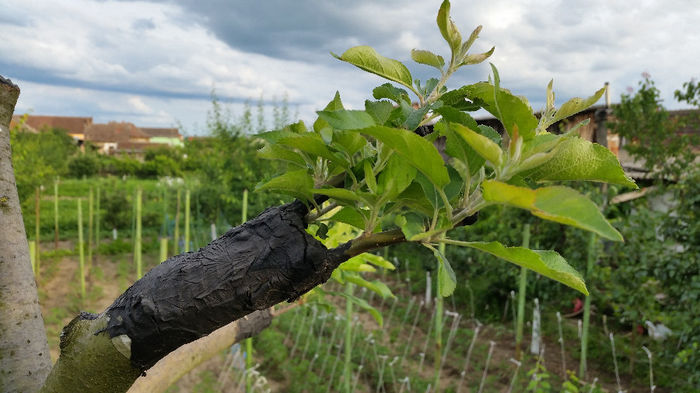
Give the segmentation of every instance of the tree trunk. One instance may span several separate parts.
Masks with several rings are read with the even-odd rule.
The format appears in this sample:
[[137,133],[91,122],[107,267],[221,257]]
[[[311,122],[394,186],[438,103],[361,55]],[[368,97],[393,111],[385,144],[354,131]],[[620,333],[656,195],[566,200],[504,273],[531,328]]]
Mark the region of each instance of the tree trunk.
[[26,234],[23,222],[11,159],[9,125],[19,93],[19,88],[0,75],[0,265],[0,392],[36,392],[42,385],[51,368],[51,360],[43,320],[38,302],[37,288],[32,271]]

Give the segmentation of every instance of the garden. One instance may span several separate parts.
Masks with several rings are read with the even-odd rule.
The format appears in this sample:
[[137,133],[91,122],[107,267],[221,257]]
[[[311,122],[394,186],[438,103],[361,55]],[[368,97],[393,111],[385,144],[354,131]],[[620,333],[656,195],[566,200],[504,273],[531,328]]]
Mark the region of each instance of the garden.
[[[494,51],[470,53],[481,26],[464,39],[449,16],[450,4],[444,1],[436,22],[451,51],[445,58],[426,50],[411,51],[414,62],[435,69],[437,77],[418,82],[404,65],[364,45],[348,49],[337,59],[391,81],[374,88],[363,110],[348,110],[337,92],[311,125],[292,118],[283,103],[276,111],[273,131],[264,131],[250,119],[265,116],[249,106],[235,116],[213,95],[206,137],[187,139],[183,147],[148,150],[142,157],[102,155],[88,144],[82,152],[61,129],[47,129],[35,134],[11,130],[12,160],[26,236],[52,360],[63,358],[75,345],[63,338],[78,335],[65,326],[96,320],[114,310],[117,299],[155,276],[166,286],[170,267],[181,272],[196,262],[214,277],[228,277],[228,267],[206,263],[226,238],[260,236],[268,243],[228,255],[224,265],[244,263],[247,279],[259,283],[229,301],[229,287],[208,282],[189,300],[203,321],[187,321],[209,333],[243,316],[208,326],[222,310],[271,310],[269,325],[240,340],[234,334],[186,361],[168,363],[165,377],[156,370],[167,356],[137,358],[139,341],[130,335],[131,372],[113,391],[174,392],[691,392],[700,390],[700,233],[698,225],[700,170],[697,159],[698,135],[680,130],[700,130],[700,110],[683,117],[672,116],[663,106],[653,80],[645,75],[635,90],[621,96],[621,104],[605,108],[607,132],[625,141],[623,148],[644,170],[630,177],[610,150],[578,135],[590,121],[567,121],[600,101],[606,88],[556,106],[552,82],[547,88],[547,106],[535,113],[525,99],[501,87],[496,66],[487,81],[448,90],[448,79],[461,68],[486,61]],[[677,101],[699,108],[700,84],[690,80],[676,91]],[[303,260],[317,258],[334,266],[310,273],[293,264],[298,253]],[[471,117],[477,109],[490,113],[503,127],[491,127]],[[279,211],[286,228],[267,217],[280,205],[301,214]],[[298,230],[303,232],[294,245],[284,237]],[[283,246],[282,256],[260,251]],[[201,271],[186,279],[208,281]],[[113,326],[85,332],[93,337]],[[185,298],[189,287],[175,288]],[[73,385],[55,377],[51,383]]]

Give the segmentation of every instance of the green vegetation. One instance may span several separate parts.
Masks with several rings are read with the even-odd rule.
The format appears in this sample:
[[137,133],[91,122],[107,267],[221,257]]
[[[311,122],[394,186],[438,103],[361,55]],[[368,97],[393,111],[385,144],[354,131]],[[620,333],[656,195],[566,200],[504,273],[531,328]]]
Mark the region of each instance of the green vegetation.
[[[692,135],[678,136],[679,129],[698,126],[697,117],[670,117],[652,80],[646,76],[635,94],[624,95],[608,127],[627,141],[625,148],[652,174],[639,185],[657,187],[643,198],[614,204],[614,197],[636,187],[609,150],[578,137],[576,127],[551,134],[548,127],[594,104],[604,91],[555,106],[552,82],[548,85],[545,110],[536,117],[526,100],[501,87],[496,66],[489,81],[449,89],[449,77],[464,66],[483,62],[494,52],[468,53],[481,30],[478,26],[465,41],[449,17],[449,2],[442,3],[437,24],[451,51],[445,58],[426,50],[412,50],[412,60],[439,70],[438,77],[418,82],[406,66],[365,46],[351,48],[336,58],[392,81],[374,89],[363,110],[346,110],[337,93],[312,125],[290,121],[286,105],[275,111],[276,130],[254,136],[251,108],[235,119],[215,97],[207,124],[209,137],[188,139],[183,148],[150,150],[142,157],[107,157],[90,150],[81,154],[60,129],[33,134],[12,131],[13,157],[27,230],[45,243],[55,239],[73,242],[79,235],[81,199],[95,195],[95,223],[88,228],[88,256],[94,251],[109,261],[88,272],[88,295],[74,283],[71,313],[83,298],[99,295],[104,266],[112,267],[121,291],[142,273],[128,254],[143,249],[146,269],[162,260],[161,240],[172,239],[174,253],[207,244],[211,222],[223,230],[273,204],[299,197],[311,206],[309,231],[332,247],[351,239],[381,242],[387,236],[409,241],[391,248],[384,258],[368,253],[344,263],[332,276],[333,281],[304,300],[314,305],[286,313],[255,339],[256,358],[248,357],[248,369],[258,362],[262,373],[290,390],[326,392],[330,384],[352,392],[357,377],[371,389],[382,382],[399,391],[402,377],[412,377],[411,391],[425,391],[428,385],[459,375],[471,338],[477,336],[477,319],[488,324],[488,340],[515,341],[518,349],[528,334],[523,326],[531,312],[528,299],[538,298],[543,308],[543,337],[562,337],[570,347],[568,369],[581,369],[579,375],[555,369],[524,351],[517,369],[500,357],[483,376],[487,386],[513,380],[525,391],[600,391],[590,376],[613,368],[616,359],[625,382],[638,386],[651,379],[643,346],[654,355],[653,381],[661,389],[691,390],[700,388],[700,308],[699,233],[700,173],[692,147],[698,143]],[[406,306],[409,297],[425,293],[425,270],[431,271],[438,297],[437,310]],[[51,262],[40,266],[49,280],[59,268],[57,260],[76,253],[72,243],[59,250],[36,253]],[[475,122],[470,113],[480,109],[488,111],[505,125],[503,133]],[[443,308],[470,316],[468,328],[456,325],[453,346]],[[697,106],[700,87],[689,81],[675,95],[680,101]],[[36,215],[34,192],[58,178],[56,197],[44,193],[38,211],[58,213]],[[195,391],[217,391],[218,379],[204,370]],[[490,356],[486,338],[480,338],[473,351],[480,368]],[[412,345],[405,370],[392,362],[407,342]],[[358,309],[368,311],[387,332],[367,321],[355,324]],[[71,314],[53,307],[46,320],[51,325]],[[472,363],[467,384],[474,392],[482,384]],[[608,336],[613,331],[617,338],[614,359]],[[655,336],[662,325],[671,330],[667,337]],[[557,310],[566,317],[561,327],[553,316]],[[611,183],[605,189],[582,181]],[[452,379],[442,391],[459,389]],[[435,147],[437,137],[445,140],[443,151]],[[377,270],[397,272],[376,279]],[[582,343],[576,334],[578,321],[582,322]],[[435,372],[423,371],[423,363],[435,365]],[[436,121],[431,134],[421,127]],[[391,307],[382,299],[399,296]],[[435,346],[418,355],[422,344]],[[479,213],[474,225],[462,224]],[[256,185],[259,192],[248,195],[246,190]],[[326,311],[336,306],[345,316]]]

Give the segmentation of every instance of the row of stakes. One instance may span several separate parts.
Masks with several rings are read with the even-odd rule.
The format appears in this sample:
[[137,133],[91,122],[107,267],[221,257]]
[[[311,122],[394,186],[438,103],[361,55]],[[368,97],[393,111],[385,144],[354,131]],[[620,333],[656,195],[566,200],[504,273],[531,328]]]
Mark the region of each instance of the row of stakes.
[[[326,392],[331,393],[336,378],[344,344],[344,339],[341,330],[345,324],[345,317],[339,314],[321,311],[313,304],[296,309],[284,342],[292,342],[290,357],[299,356],[304,362],[310,357],[308,372],[318,371],[317,375],[324,376],[329,372]],[[396,369],[403,370],[402,366],[406,358],[412,356],[414,348],[414,338],[423,309],[432,308],[428,330],[418,356],[418,374],[423,372],[425,358],[431,338],[435,315],[435,307],[430,307],[434,302],[427,295],[425,300],[416,301],[415,297],[409,298],[405,313],[401,318],[397,337],[401,337],[406,327],[410,326],[405,346],[393,356],[379,354],[375,345],[383,334],[389,331],[399,298],[394,298],[386,319],[384,329],[369,333],[358,345],[361,349],[360,363],[352,380],[351,391],[355,392],[366,361],[372,361],[378,373],[378,380],[373,392],[386,393],[384,375],[387,369],[391,379],[392,391],[402,393],[417,392],[411,385],[411,376],[396,379]],[[246,376],[253,378],[252,392],[268,393],[267,379],[258,372],[259,364],[247,370],[242,364],[246,354],[236,345],[231,349],[219,379],[220,392],[225,386],[226,378],[234,368],[243,370],[235,391],[245,387]],[[539,300],[534,299],[530,353],[537,355],[537,364],[543,364],[545,347],[541,335],[541,318]],[[465,378],[469,369],[473,351],[483,325],[471,315],[474,322],[473,336],[467,349],[456,392],[461,393],[465,387]],[[440,363],[440,373],[455,338],[463,315],[459,313],[445,310],[444,319],[451,318],[450,328]],[[483,393],[486,386],[489,367],[496,343],[489,340],[489,347],[481,375],[478,393]],[[557,311],[558,333],[561,353],[562,375],[566,375],[566,353],[562,327],[562,315]],[[330,330],[329,344],[324,353],[327,358],[335,350],[334,359],[328,370],[328,361],[318,365],[319,352],[322,348],[327,326]],[[624,393],[619,376],[613,332],[609,336],[613,359],[618,393]],[[522,363],[511,356],[509,360],[515,367],[507,392],[511,393],[515,386]],[[357,316],[353,316],[352,343],[356,342],[362,328]],[[649,358],[650,376],[650,391],[654,393],[652,354],[647,347],[641,347]],[[362,287],[361,294],[371,305],[376,294]],[[589,386],[589,393],[593,392],[599,379],[595,377]],[[577,336],[581,337],[581,321],[579,319]],[[514,305],[515,293],[511,291],[511,304]],[[386,299],[382,298],[379,309],[383,309]],[[429,393],[432,388],[429,384],[424,393]],[[508,302],[506,302],[504,317],[508,310]],[[515,308],[513,307],[513,319],[515,320]],[[535,372],[532,377],[538,378]]]

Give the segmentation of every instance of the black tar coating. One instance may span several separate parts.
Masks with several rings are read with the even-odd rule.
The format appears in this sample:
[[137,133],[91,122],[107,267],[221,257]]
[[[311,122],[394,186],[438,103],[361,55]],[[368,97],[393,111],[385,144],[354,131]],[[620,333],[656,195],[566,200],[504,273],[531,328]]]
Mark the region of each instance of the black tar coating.
[[160,359],[182,345],[195,340],[218,328],[258,310],[266,309],[285,300],[292,301],[328,279],[335,268],[348,258],[344,252],[349,245],[329,250],[305,231],[304,216],[308,211],[305,205],[297,201],[281,206],[267,209],[258,217],[230,230],[225,234],[197,252],[191,252],[172,257],[154,268],[121,295],[106,312],[110,319],[106,330],[111,337],[126,334],[131,340],[131,364],[141,370],[147,370]]

